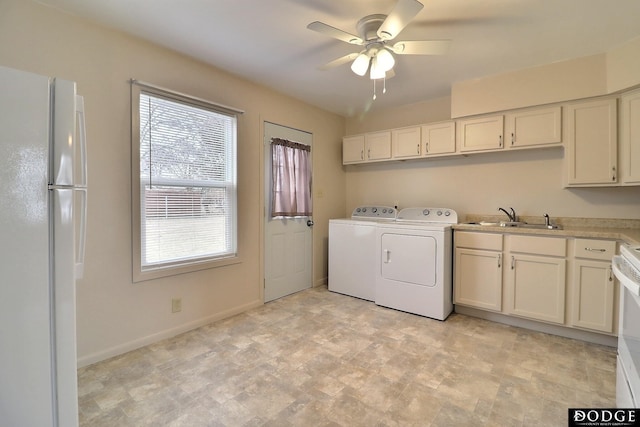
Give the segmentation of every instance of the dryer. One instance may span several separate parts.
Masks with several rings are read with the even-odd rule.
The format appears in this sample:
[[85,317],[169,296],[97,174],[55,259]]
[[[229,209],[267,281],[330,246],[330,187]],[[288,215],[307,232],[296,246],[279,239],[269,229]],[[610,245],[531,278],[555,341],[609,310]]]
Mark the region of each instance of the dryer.
[[377,254],[376,247],[376,225],[380,223],[388,223],[395,220],[397,213],[396,208],[385,206],[358,206],[352,213],[351,218],[343,219],[330,219],[329,224],[329,256],[328,289],[331,291],[371,301],[375,300],[375,266]]
[[385,224],[379,223],[376,228],[376,244],[375,303],[384,306],[444,321],[453,310],[452,293],[452,230],[451,225],[457,223],[457,214],[453,209],[439,208],[419,208],[402,208],[394,222]]

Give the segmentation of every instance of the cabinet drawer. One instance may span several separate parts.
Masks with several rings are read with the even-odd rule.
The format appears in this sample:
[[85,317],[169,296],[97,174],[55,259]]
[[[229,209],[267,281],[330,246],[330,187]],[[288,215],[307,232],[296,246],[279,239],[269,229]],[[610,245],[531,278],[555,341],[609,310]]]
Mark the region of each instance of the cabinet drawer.
[[461,247],[490,250],[501,251],[502,249],[502,234],[488,233],[473,232],[455,231],[455,247]]
[[614,241],[591,239],[575,239],[575,251],[574,256],[577,258],[585,258],[590,259],[611,261],[612,258],[615,254],[616,242]]
[[565,257],[566,255],[566,239],[562,238],[555,238],[513,235],[509,236],[510,242],[510,248],[511,252],[517,252],[550,256]]

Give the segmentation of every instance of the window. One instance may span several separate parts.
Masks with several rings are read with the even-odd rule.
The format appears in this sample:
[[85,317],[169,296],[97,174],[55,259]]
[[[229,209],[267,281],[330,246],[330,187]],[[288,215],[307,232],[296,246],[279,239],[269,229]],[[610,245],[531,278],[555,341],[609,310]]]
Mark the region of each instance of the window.
[[271,217],[287,217],[312,216],[311,179],[311,149],[309,145],[278,138],[271,138],[272,164],[272,190]]
[[237,255],[236,160],[237,112],[199,100],[135,82],[132,87],[134,211],[134,276],[141,280],[205,268],[234,259]]

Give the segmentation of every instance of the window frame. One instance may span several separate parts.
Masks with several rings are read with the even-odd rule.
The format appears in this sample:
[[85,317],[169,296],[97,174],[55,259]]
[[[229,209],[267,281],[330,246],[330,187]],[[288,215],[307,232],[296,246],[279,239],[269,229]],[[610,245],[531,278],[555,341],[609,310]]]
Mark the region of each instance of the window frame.
[[[241,259],[238,235],[238,211],[237,207],[238,191],[237,174],[238,166],[237,147],[239,118],[244,112],[235,108],[209,102],[205,100],[162,88],[132,79],[131,84],[131,164],[132,174],[131,178],[132,204],[132,247],[133,281],[137,282],[240,263]],[[236,171],[235,186],[235,192],[232,200],[234,221],[232,235],[235,240],[236,253],[226,256],[208,257],[160,263],[149,266],[142,266],[142,233],[143,229],[141,214],[142,192],[140,164],[140,97],[141,93],[164,98],[173,101],[236,117],[236,146],[235,167]]]

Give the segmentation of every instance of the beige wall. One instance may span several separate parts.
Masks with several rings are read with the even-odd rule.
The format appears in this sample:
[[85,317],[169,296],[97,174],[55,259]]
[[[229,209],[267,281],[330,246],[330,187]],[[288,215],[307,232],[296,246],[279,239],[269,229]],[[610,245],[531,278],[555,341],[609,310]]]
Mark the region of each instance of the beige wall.
[[498,207],[514,207],[519,215],[542,216],[545,212],[552,216],[612,218],[627,218],[640,219],[640,187],[562,189],[563,159],[563,148],[551,149],[479,154],[466,157],[444,158],[347,167],[347,212],[361,204],[378,204],[393,205],[397,202],[400,208],[414,206],[446,207],[455,209],[459,215],[476,214],[499,214]]
[[[78,348],[80,364],[90,363],[262,303],[261,241],[262,153],[261,121],[266,120],[312,132],[314,145],[315,214],[313,276],[315,284],[323,283],[327,276],[326,246],[329,217],[341,216],[345,210],[345,175],[341,166],[341,138],[345,132],[344,119],[238,78],[212,67],[142,41],[33,3],[20,0],[3,0],[0,4],[0,65],[77,81],[79,93],[84,94],[87,119],[90,194],[88,216],[88,234],[85,276],[77,285]],[[132,284],[131,237],[131,203],[129,78],[135,78],[178,91],[245,110],[238,127],[239,247],[243,260],[241,264]],[[171,297],[183,298],[183,312],[171,315]]]
[[462,82],[456,82],[451,88],[451,117],[455,118],[536,105],[540,105],[607,94],[606,77],[607,62],[605,54],[599,54],[506,73]]
[[346,135],[352,135],[367,132],[413,125],[423,123],[430,123],[449,120],[451,111],[451,97],[444,97],[394,108],[372,111],[357,117],[353,117],[347,120]]
[[634,86],[640,85],[640,36],[608,52],[607,53],[607,89],[611,93]]

